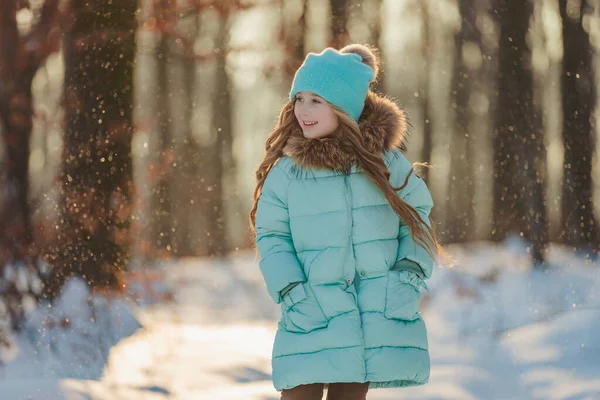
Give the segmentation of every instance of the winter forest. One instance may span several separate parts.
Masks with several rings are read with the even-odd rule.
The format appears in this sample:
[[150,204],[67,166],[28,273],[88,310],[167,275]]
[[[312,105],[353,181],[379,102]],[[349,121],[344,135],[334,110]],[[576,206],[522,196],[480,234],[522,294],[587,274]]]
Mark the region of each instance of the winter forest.
[[600,167],[598,157],[597,93],[600,86],[600,0],[0,0],[0,400],[43,399],[222,399],[279,400],[271,381],[271,349],[281,309],[267,296],[249,223],[257,168],[296,71],[307,53],[358,42],[377,46],[384,66],[373,89],[391,98],[407,113],[409,125],[407,159],[431,165],[416,169],[430,189],[435,204],[430,219],[453,263],[437,266],[419,307],[428,327],[431,379],[424,387],[369,391],[369,399],[600,399],[600,229]]

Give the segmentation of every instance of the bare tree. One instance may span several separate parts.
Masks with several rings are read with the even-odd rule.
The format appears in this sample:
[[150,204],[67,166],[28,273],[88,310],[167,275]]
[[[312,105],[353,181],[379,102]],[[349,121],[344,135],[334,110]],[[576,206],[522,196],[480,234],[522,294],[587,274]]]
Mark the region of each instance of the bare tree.
[[591,123],[596,97],[595,85],[592,67],[592,51],[589,35],[582,24],[586,1],[577,3],[560,0],[559,5],[562,22],[563,43],[564,53],[562,63],[561,85],[562,93],[564,160],[562,191],[561,221],[562,231],[560,237],[561,241],[578,250],[591,250],[597,244],[598,234],[594,215],[592,183],[592,162],[595,145],[594,134]]
[[543,177],[545,154],[540,114],[534,103],[534,81],[530,50],[527,43],[527,35],[533,10],[533,1],[505,0],[498,0],[496,8],[499,20],[500,30],[498,82],[498,105],[493,136],[494,146],[494,221],[493,237],[500,240],[509,232],[515,232],[528,238],[532,244],[531,255],[536,265],[543,265],[548,233],[544,197]]
[[[383,59],[384,57],[384,53],[382,49],[382,43],[381,38],[383,30],[383,13],[384,4],[382,0],[376,0],[373,5],[377,8],[374,12],[375,17],[371,25],[372,26],[371,33],[371,42],[374,46],[378,48],[379,52],[379,56]],[[382,62],[382,66],[378,74],[377,80],[374,85],[374,90],[380,93],[384,93],[385,83],[385,64],[386,63]]]
[[205,209],[208,222],[207,227],[207,239],[208,251],[210,255],[224,256],[229,250],[229,246],[226,231],[224,177],[227,170],[233,171],[235,167],[232,154],[233,132],[231,109],[231,86],[226,63],[226,58],[229,48],[229,17],[237,8],[233,6],[224,6],[219,9],[219,28],[215,38],[215,48],[217,67],[215,80],[215,90],[213,101],[212,130],[216,137],[214,148],[205,152],[204,157],[207,162],[204,166],[204,172],[206,192],[204,198]]
[[451,174],[448,184],[448,216],[445,233],[447,242],[461,242],[466,239],[473,219],[472,199],[474,198],[474,178],[472,168],[470,168],[472,157],[471,137],[475,136],[471,132],[470,125],[473,115],[470,107],[470,103],[477,71],[474,63],[464,57],[477,57],[473,52],[481,49],[481,35],[476,25],[477,11],[475,0],[459,0],[459,11],[461,18],[461,27],[455,35],[455,50],[452,88],[455,107],[455,118],[453,138],[450,142],[450,168]]
[[[299,0],[300,7],[300,13],[297,15],[288,16],[288,13],[282,11],[282,16],[279,34],[279,39],[283,44],[285,56],[283,68],[286,77],[291,81],[296,71],[300,66],[304,59],[306,51],[305,47],[306,25],[306,21],[308,9],[308,0]],[[288,2],[281,0],[280,6],[283,10],[288,11],[285,7]]]
[[36,258],[36,251],[32,249],[34,241],[31,223],[29,191],[29,164],[30,144],[33,122],[33,112],[31,84],[36,73],[49,54],[58,50],[60,39],[58,0],[46,0],[42,6],[39,19],[26,35],[19,35],[16,17],[19,8],[14,0],[0,0],[0,76],[0,129],[6,150],[4,163],[2,169],[6,175],[7,186],[5,207],[0,212],[0,245],[8,254],[0,255],[0,266],[10,260],[21,260],[28,255]]
[[130,254],[129,230],[133,196],[131,146],[132,134],[134,39],[136,23],[135,16],[137,5],[135,0],[108,2],[100,0],[71,0],[68,4],[71,20],[63,39],[65,66],[64,97],[65,119],[64,145],[59,185],[60,195],[58,209],[60,216],[54,242],[48,251],[48,259],[52,266],[52,276],[45,293],[50,297],[56,296],[65,279],[70,276],[80,276],[91,286],[121,289],[119,273],[127,267]]
[[[22,304],[23,298],[26,294],[38,299],[41,294],[41,285],[38,285],[43,278],[38,261],[39,247],[35,240],[31,219],[31,211],[29,193],[29,174],[30,140],[33,125],[32,82],[36,73],[49,55],[57,50],[60,42],[59,13],[58,0],[47,0],[40,6],[39,17],[24,36],[19,33],[16,16],[21,8],[30,6],[27,2],[16,2],[12,0],[0,0],[0,74],[0,130],[5,149],[3,163],[0,169],[5,175],[1,180],[5,182],[4,195],[0,197],[0,241],[0,300],[7,308],[10,323],[13,329],[19,329],[24,314]],[[27,276],[27,285],[19,284],[17,276]],[[3,340],[3,333],[0,329],[0,344]]]
[[[422,21],[422,38],[421,47],[423,63],[425,67],[421,78],[423,83],[419,92],[419,97],[421,100],[421,107],[423,111],[423,143],[421,160],[430,161],[432,157],[432,123],[429,97],[431,93],[430,82],[431,78],[430,73],[432,63],[431,50],[433,45],[432,43],[430,27],[430,13],[428,0],[420,2],[420,10]],[[419,175],[427,182],[429,177],[429,172],[428,168],[423,168]]]
[[[186,49],[177,54],[182,67],[183,99],[184,97],[182,116],[184,127],[182,143],[178,143],[177,156],[177,178],[172,180],[170,189],[175,189],[174,197],[178,202],[177,207],[173,208],[174,242],[174,253],[178,256],[195,256],[200,254],[202,238],[194,237],[194,226],[199,223],[198,218],[191,217],[206,212],[199,206],[204,195],[200,168],[201,162],[200,147],[195,140],[193,131],[194,111],[198,107],[197,84],[197,72],[198,64],[196,58],[189,54],[190,49]],[[192,44],[200,28],[198,14],[191,14],[187,26],[187,34]]]
[[172,193],[170,187],[171,176],[174,159],[173,139],[171,135],[170,110],[171,100],[170,69],[172,58],[170,47],[171,40],[168,24],[173,24],[172,15],[176,5],[174,1],[168,0],[156,0],[154,4],[155,8],[155,17],[162,27],[157,31],[160,36],[156,47],[157,67],[156,95],[158,100],[156,114],[158,133],[152,165],[152,184],[150,206],[151,217],[150,221],[152,246],[159,256],[170,253],[173,249]]
[[347,30],[349,1],[347,0],[330,0],[331,14],[331,35],[329,45],[334,48],[339,49],[348,43],[349,36]]

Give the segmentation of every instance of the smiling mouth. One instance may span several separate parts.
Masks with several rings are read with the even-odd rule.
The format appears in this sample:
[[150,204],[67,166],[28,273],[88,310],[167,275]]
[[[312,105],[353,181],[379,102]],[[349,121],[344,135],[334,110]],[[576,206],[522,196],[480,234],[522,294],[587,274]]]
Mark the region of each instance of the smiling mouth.
[[303,126],[308,127],[309,127],[313,126],[317,124],[317,122],[307,121],[303,121]]

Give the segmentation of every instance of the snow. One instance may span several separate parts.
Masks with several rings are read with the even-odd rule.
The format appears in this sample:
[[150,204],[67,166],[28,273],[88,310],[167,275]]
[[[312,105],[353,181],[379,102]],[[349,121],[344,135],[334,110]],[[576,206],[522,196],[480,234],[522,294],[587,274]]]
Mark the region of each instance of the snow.
[[13,346],[13,354],[6,368],[0,368],[0,375],[7,381],[15,379],[57,378],[96,379],[100,378],[110,351],[121,339],[134,333],[141,325],[132,311],[132,305],[125,299],[105,297],[101,295],[92,295],[87,285],[81,280],[72,279],[66,282],[61,295],[53,306],[43,304],[28,315],[21,334],[17,336]]
[[[155,280],[145,285],[132,284],[126,298],[109,298],[90,294],[83,282],[70,281],[58,303],[52,308],[40,307],[30,315],[26,329],[14,338],[16,345],[6,366],[0,366],[0,400],[54,399],[223,399],[272,400],[280,398],[271,383],[270,352],[280,310],[266,294],[254,252],[239,252],[224,260],[186,259],[162,265]],[[551,247],[548,270],[535,270],[529,265],[525,246],[517,239],[499,245],[476,243],[448,248],[458,262],[452,269],[437,268],[428,284],[430,291],[424,295],[421,311],[427,324],[432,362],[431,382],[425,386],[403,389],[377,389],[369,392],[368,399],[600,399],[600,269],[595,260],[572,256],[567,249],[555,245]],[[143,294],[150,290],[166,295],[159,302],[145,301]],[[63,329],[37,329],[43,320],[47,328],[68,319],[70,323]]]

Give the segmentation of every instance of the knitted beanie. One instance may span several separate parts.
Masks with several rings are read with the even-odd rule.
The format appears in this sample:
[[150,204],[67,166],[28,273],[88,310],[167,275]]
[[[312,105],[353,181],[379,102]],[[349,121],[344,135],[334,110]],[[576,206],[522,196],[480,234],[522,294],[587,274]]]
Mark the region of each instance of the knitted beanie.
[[364,46],[355,44],[346,47],[339,51],[332,48],[327,48],[320,53],[309,53],[295,75],[290,93],[290,99],[293,100],[296,94],[303,91],[312,92],[338,107],[345,112],[357,122],[363,110],[370,82],[375,80],[377,69],[365,64],[360,54],[367,54],[371,59],[367,62],[374,62],[375,58],[371,50]]

